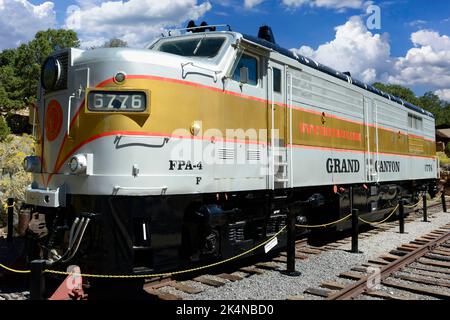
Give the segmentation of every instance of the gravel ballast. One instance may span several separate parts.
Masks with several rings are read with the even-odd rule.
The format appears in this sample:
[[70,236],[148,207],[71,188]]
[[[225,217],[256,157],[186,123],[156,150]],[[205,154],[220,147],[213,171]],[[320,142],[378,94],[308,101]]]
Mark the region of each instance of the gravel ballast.
[[[337,250],[330,251],[310,257],[306,260],[296,261],[296,269],[302,273],[300,277],[290,277],[275,271],[267,271],[262,275],[254,275],[237,282],[229,282],[218,288],[211,288],[199,294],[194,295],[180,294],[184,299],[201,300],[218,300],[222,299],[229,300],[239,299],[248,300],[284,300],[293,296],[302,296],[306,299],[321,299],[304,293],[307,288],[318,288],[323,281],[338,281],[342,283],[349,283],[345,279],[337,278],[340,273],[347,271],[366,262],[370,259],[376,259],[381,255],[395,249],[402,244],[407,243],[440,227],[450,222],[450,213],[438,213],[429,216],[430,222],[413,221],[405,225],[406,234],[400,234],[397,229],[388,230],[359,241],[360,254],[349,254],[350,244],[340,246]],[[411,295],[412,300],[419,296]],[[388,290],[392,292],[397,291],[390,288]]]

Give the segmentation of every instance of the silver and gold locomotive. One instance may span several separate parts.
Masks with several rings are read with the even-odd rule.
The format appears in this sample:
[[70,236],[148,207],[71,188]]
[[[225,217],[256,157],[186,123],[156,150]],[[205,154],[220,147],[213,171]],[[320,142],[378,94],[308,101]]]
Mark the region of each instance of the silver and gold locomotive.
[[[438,167],[435,151],[434,118],[432,114],[353,78],[349,73],[342,73],[279,47],[275,42],[270,28],[263,26],[256,37],[204,25],[161,38],[144,49],[117,48],[89,50],[69,49],[54,53],[44,62],[38,106],[32,115],[37,141],[37,154],[26,158],[24,165],[27,171],[33,173],[33,182],[26,191],[26,204],[32,208],[33,216],[44,219],[48,231],[42,238],[35,234],[34,241],[39,249],[32,252],[58,264],[78,263],[83,271],[127,274],[180,268],[205,259],[223,259],[243,252],[280,230],[285,224],[287,206],[313,199],[323,199],[313,207],[304,206],[298,219],[306,223],[315,224],[339,219],[349,213],[349,186],[354,186],[354,205],[365,219],[384,218],[402,198],[412,203],[418,199],[418,189],[434,194]],[[342,222],[333,228],[340,230],[347,229],[349,222]]]

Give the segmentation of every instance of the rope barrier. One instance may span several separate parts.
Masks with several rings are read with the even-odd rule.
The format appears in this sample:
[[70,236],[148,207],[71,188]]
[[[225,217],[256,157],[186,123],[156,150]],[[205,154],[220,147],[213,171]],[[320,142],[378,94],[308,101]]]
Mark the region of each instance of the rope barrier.
[[352,216],[351,214],[350,214],[345,217],[341,219],[330,223],[319,225],[297,225],[296,223],[296,227],[303,228],[319,228],[326,227],[332,225],[337,224],[348,219],[348,218]]
[[360,217],[358,217],[359,220],[367,224],[372,225],[378,225],[383,223],[390,219],[392,216],[396,211],[399,207],[399,205],[397,205],[393,210],[388,216],[388,217],[378,222],[371,222],[367,221]]
[[8,205],[7,201],[3,201],[3,207],[4,211],[7,211],[8,208],[11,208],[15,206],[15,200],[12,205]]
[[405,208],[412,209],[418,207],[421,203],[421,201],[420,201],[414,205],[409,206],[405,205],[404,206]]
[[[118,279],[143,278],[150,278],[171,276],[176,275],[183,274],[206,269],[209,268],[224,264],[242,257],[256,250],[270,242],[280,235],[281,233],[285,231],[286,227],[285,226],[273,236],[267,240],[261,243],[249,250],[230,258],[214,263],[208,265],[185,270],[157,274],[135,275],[109,275],[87,274],[80,274],[71,272],[67,272],[55,270],[47,269],[43,272],[54,274],[63,275],[72,275],[84,277],[97,278],[114,278]],[[12,269],[0,264],[0,267],[12,272],[19,273],[30,273],[30,270],[18,270]]]
[[14,273],[18,273],[27,274],[31,272],[31,270],[19,270],[11,268],[8,267],[0,263],[0,267],[6,270]]
[[[431,199],[430,198],[430,203],[435,202],[441,201],[440,200],[440,198],[442,193],[439,193],[435,198]],[[416,208],[417,207],[421,204],[422,200],[418,200],[420,201],[418,202],[414,205],[410,206],[406,206],[406,205],[403,207],[410,209]],[[447,195],[446,197],[448,197]]]

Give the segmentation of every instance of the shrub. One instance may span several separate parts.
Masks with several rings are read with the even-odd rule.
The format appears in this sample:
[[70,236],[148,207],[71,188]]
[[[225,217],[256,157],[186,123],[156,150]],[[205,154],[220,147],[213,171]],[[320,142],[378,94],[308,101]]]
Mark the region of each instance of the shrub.
[[447,155],[443,152],[437,152],[436,154],[440,161],[440,163],[441,167],[446,166],[448,166],[450,164],[450,160]]
[[[19,206],[19,202],[23,201],[26,188],[31,182],[31,175],[23,170],[23,161],[26,156],[34,154],[34,139],[28,135],[18,136],[10,135],[10,138],[6,141],[0,143],[0,195],[1,205],[10,197],[16,199],[16,210]],[[2,205],[0,207],[0,227],[5,218],[5,213]]]
[[3,117],[4,116],[0,116],[0,142],[1,142],[5,141],[9,134],[10,134],[10,130],[7,123]]
[[450,155],[450,142],[448,142],[445,149],[445,153],[448,155]]

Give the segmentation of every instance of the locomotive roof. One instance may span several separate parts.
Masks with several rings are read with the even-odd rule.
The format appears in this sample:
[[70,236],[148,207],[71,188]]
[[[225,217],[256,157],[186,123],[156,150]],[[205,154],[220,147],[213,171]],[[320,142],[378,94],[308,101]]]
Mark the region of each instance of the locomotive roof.
[[321,64],[309,58],[295,54],[290,50],[283,48],[276,44],[255,36],[243,34],[243,38],[247,40],[268,48],[281,54],[298,61],[302,64],[332,76],[346,82],[349,82],[363,89],[402,105],[409,109],[428,116],[435,118],[433,114],[421,108],[388,93],[382,91],[372,86],[355,79],[348,75]]

